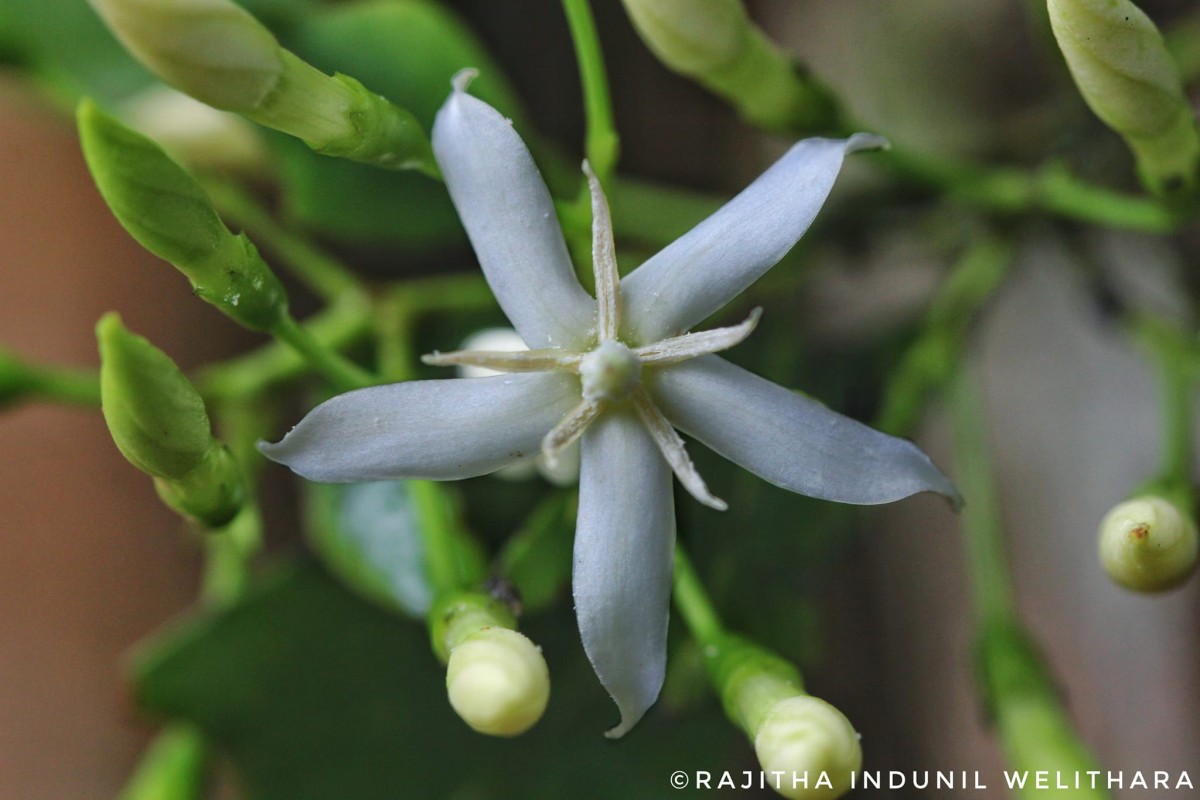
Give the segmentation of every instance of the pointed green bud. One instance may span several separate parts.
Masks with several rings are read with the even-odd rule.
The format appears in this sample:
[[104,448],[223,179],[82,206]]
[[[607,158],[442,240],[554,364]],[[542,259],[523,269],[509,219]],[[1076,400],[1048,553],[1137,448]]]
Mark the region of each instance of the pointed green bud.
[[447,665],[447,690],[450,702],[457,714],[474,730],[489,735],[509,737],[525,732],[541,718],[547,704],[550,690],[549,673],[540,649],[517,631],[515,617],[503,602],[485,593],[462,592],[445,596],[436,601],[429,615],[431,637],[435,652]]
[[202,398],[170,358],[143,338],[125,329],[118,314],[107,314],[96,326],[101,359],[100,381],[103,412],[115,444],[129,462],[154,478],[161,497],[175,510],[215,528],[225,524],[239,512],[245,495],[242,474],[230,452],[212,436],[209,419]]
[[782,796],[799,800],[822,800],[839,797],[850,788],[853,774],[861,767],[862,755],[857,732],[841,712],[823,700],[805,694],[801,677],[795,667],[775,654],[743,638],[729,634],[720,634],[716,639],[705,644],[704,652],[707,671],[720,696],[729,719],[742,728],[754,743],[756,754],[768,781]]
[[1196,522],[1177,505],[1160,496],[1142,496],[1120,503],[1105,516],[1100,527],[1099,552],[1104,568],[1112,579],[1123,587],[1140,592],[1155,592],[1168,590],[1181,584],[1196,570],[1198,558],[1198,534]]
[[549,672],[541,651],[527,637],[513,630],[493,627],[476,631],[451,650],[446,681],[449,700],[456,713],[474,730],[488,735],[510,737],[524,733],[540,719],[548,703],[550,688]]
[[78,123],[85,159],[102,196],[124,228],[149,251],[173,264],[190,279],[197,295],[221,309],[223,313],[253,330],[271,331],[287,313],[287,300],[282,286],[245,235],[234,235],[222,223],[204,189],[154,142],[128,128],[85,99],[78,108]]
[[364,88],[360,82],[343,75],[328,76],[281,47],[271,32],[232,0],[88,0],[133,56],[170,85],[215,108],[236,112],[260,124],[300,138],[318,152],[394,169],[419,169],[433,176],[438,174],[427,136],[412,114]]
[[768,39],[750,20],[741,0],[624,0],[626,10],[643,41],[668,68],[695,80],[736,107],[743,118],[755,125],[784,132],[794,132],[834,126],[838,111],[829,92],[805,76],[788,54]]
[[1150,18],[1129,0],[1047,0],[1052,29],[1076,83],[1087,104],[1105,124],[1121,135],[1134,153],[1143,182],[1155,193],[1168,194],[1194,188],[1200,175],[1200,137],[1176,67],[1159,32]]

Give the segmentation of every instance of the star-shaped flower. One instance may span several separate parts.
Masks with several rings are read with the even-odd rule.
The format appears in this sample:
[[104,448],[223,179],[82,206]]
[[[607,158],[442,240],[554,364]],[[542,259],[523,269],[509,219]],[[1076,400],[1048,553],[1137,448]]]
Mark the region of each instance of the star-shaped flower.
[[957,497],[949,480],[911,442],[885,435],[712,355],[742,341],[753,331],[759,312],[738,326],[695,333],[686,332],[731,300],[777,262],[801,237],[822,205],[847,153],[879,144],[873,136],[800,141],[738,197],[621,280],[617,272],[608,206],[598,182],[586,166],[594,212],[593,241],[596,299],[583,289],[575,276],[550,195],[528,151],[506,118],[465,91],[470,74],[463,74],[437,117],[432,138],[439,167],[489,283],[505,313],[531,350],[518,353],[466,351],[428,355],[427,364],[483,366],[508,373],[491,377],[407,382],[349,392],[316,407],[278,444],[261,446],[267,456],[318,482],[348,482],[414,478],[448,480],[478,476],[541,453],[551,457],[578,438],[582,445],[578,516],[574,549],[573,595],[585,653],[622,714],[610,737],[623,735],[658,697],[664,675],[675,527],[672,472],[699,502],[723,510],[694,467],[676,428],[775,485],[806,495],[851,504],[884,504],[926,490]]

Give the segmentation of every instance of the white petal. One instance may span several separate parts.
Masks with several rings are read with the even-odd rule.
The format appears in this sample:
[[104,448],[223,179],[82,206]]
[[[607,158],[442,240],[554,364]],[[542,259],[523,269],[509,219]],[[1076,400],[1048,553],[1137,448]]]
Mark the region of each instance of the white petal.
[[628,733],[657,698],[665,675],[666,645],[675,527],[671,472],[653,440],[631,412],[609,410],[593,423],[583,435],[578,519],[574,549],[573,593],[581,636],[587,654],[599,678],[620,709],[621,723],[605,734],[613,739]]
[[783,157],[722,208],[629,274],[622,283],[626,330],[642,345],[681,334],[732,300],[782,258],[804,234],[826,200],[847,153],[882,143],[878,138],[859,134],[847,140],[807,139],[795,144]]
[[480,378],[406,382],[362,389],[339,395],[315,408],[277,444],[259,443],[262,453],[312,481],[335,483],[414,478],[435,479],[459,479],[485,474],[515,461],[537,458],[541,439],[579,399],[578,380],[562,373],[533,373]]
[[594,325],[595,302],[580,285],[573,270],[551,197],[526,147],[512,127],[512,123],[487,104],[465,93],[462,80],[456,80],[456,87],[437,115],[432,134],[433,148],[449,193],[472,243],[487,280],[509,320],[531,348],[581,346]]
[[851,504],[877,504],[895,501],[922,491],[935,491],[959,503],[957,490],[920,449],[907,440],[889,436],[831,410],[806,396],[790,391],[715,356],[706,356],[664,369],[656,376],[652,389],[659,406],[671,422],[717,452],[775,485],[809,496]]

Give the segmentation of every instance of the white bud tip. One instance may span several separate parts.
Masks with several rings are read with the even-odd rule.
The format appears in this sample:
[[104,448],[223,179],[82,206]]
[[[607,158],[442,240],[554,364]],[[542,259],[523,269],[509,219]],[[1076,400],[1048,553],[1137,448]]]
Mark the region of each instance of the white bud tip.
[[518,632],[502,628],[486,628],[471,635],[451,651],[447,669],[447,689],[450,702],[457,714],[475,731],[493,736],[512,737],[525,732],[541,718],[549,698],[550,686],[548,669],[540,650],[527,638]]
[[1139,592],[1163,591],[1180,585],[1195,571],[1198,559],[1198,535],[1196,523],[1174,504],[1159,496],[1145,496],[1126,501],[1113,508],[1105,517],[1100,526],[1099,552],[1102,563],[1109,576],[1121,586]]
[[828,800],[842,796],[851,786],[852,775],[861,768],[862,754],[858,735],[844,714],[828,703],[812,696],[796,696],[779,701],[766,714],[756,733],[754,745],[760,765],[772,787],[780,794],[792,800]]

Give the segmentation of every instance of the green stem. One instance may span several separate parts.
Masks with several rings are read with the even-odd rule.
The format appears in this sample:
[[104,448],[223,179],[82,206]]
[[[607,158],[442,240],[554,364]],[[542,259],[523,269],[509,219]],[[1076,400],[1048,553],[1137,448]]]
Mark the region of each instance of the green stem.
[[251,237],[274,254],[314,293],[330,302],[340,301],[350,292],[366,297],[366,289],[349,268],[302,236],[285,228],[251,195],[235,185],[223,182],[212,182],[205,185],[221,215],[228,221],[247,230]]
[[[276,384],[302,376],[310,371],[309,363],[288,346],[275,341],[256,350],[233,359],[206,367],[199,375],[196,382],[205,397],[235,400],[258,393]],[[363,340],[370,330],[371,318],[362,305],[356,302],[343,302],[318,313],[305,322],[305,328],[325,349],[340,350]]]
[[[619,154],[619,139],[615,129],[603,55],[590,6],[587,0],[562,0],[574,45],[583,89],[587,125],[585,152],[593,170],[603,186],[607,187]],[[581,202],[587,200],[587,190],[585,185]]]
[[977,616],[983,624],[1015,621],[1016,615],[1004,546],[1002,519],[991,468],[985,429],[981,422],[982,410],[968,369],[961,369],[954,386],[952,409],[954,426],[955,462],[959,485],[966,502],[962,512],[968,570]]
[[725,632],[719,617],[707,593],[682,545],[676,544],[675,553],[673,595],[675,603],[694,639],[703,646],[713,645],[724,637]]
[[1171,233],[1194,216],[1194,210],[1180,211],[1152,199],[1134,196],[1102,188],[1077,179],[1060,167],[1048,167],[1032,172],[1011,168],[979,167],[895,149],[874,156],[876,161],[904,179],[945,192],[949,198],[990,211],[1006,214],[1041,212],[1113,228],[1156,233]]
[[1169,495],[1172,500],[1190,508],[1194,502],[1192,466],[1194,452],[1192,442],[1194,428],[1192,394],[1195,375],[1190,363],[1194,356],[1195,342],[1174,324],[1146,315],[1135,316],[1131,323],[1132,330],[1153,356],[1157,367],[1160,396],[1163,458],[1159,474],[1142,491],[1156,491]]
[[308,330],[288,314],[283,316],[271,332],[280,341],[290,346],[307,361],[315,369],[322,374],[340,391],[347,391],[375,384],[377,380],[373,375],[329,348]]
[[25,364],[24,368],[28,373],[28,392],[39,399],[55,402],[88,407],[99,407],[101,401],[98,374],[92,370],[74,369]]
[[977,239],[965,252],[946,278],[930,306],[920,334],[907,351],[886,385],[882,407],[874,422],[875,428],[896,435],[907,435],[916,424],[930,396],[947,382],[954,373],[967,339],[967,333],[978,313],[1002,284],[1012,263],[1012,248],[1008,242],[993,236],[984,236]]

